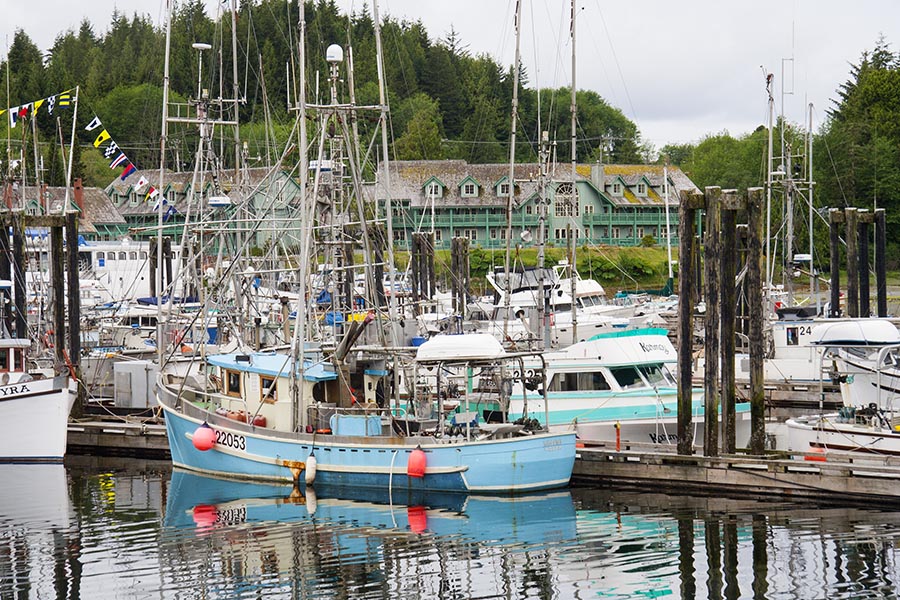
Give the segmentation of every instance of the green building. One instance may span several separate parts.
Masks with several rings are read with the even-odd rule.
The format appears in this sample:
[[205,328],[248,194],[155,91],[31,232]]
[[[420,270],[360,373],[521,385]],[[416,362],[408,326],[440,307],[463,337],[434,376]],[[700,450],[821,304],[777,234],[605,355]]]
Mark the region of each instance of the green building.
[[[578,244],[635,246],[649,235],[662,245],[666,239],[666,190],[663,165],[577,165],[574,185],[570,165],[560,165],[550,172],[542,184],[540,180],[540,164],[515,164],[513,185],[512,242],[527,246],[537,244],[542,198],[546,209],[546,240],[548,245],[566,246],[570,233]],[[452,237],[466,237],[481,248],[502,248],[506,246],[507,223],[507,200],[510,192],[508,164],[469,164],[461,159],[440,161],[395,161],[390,163],[389,179],[380,170],[374,190],[379,207],[384,207],[389,185],[392,208],[392,224],[396,246],[408,247],[411,232],[434,230],[436,248],[449,248]],[[700,191],[678,167],[668,167],[668,214],[672,245],[677,244],[678,199],[681,191]]]
[[[286,171],[261,168],[244,169],[240,184],[235,184],[232,172],[224,173],[218,180],[218,190],[208,174],[200,183],[195,183],[193,172],[165,172],[161,187],[159,170],[136,171],[123,182],[118,178],[107,186],[106,192],[114,206],[124,219],[122,234],[130,231],[134,239],[144,240],[154,237],[159,218],[156,201],[163,201],[162,210],[165,216],[164,232],[179,240],[188,214],[195,223],[198,210],[211,220],[221,223],[226,229],[239,230],[252,237],[252,245],[263,249],[274,237],[287,247],[300,243],[299,236],[284,232],[298,231],[299,217],[300,186]],[[147,198],[151,186],[160,192],[155,198]],[[148,183],[139,187],[143,177]]]

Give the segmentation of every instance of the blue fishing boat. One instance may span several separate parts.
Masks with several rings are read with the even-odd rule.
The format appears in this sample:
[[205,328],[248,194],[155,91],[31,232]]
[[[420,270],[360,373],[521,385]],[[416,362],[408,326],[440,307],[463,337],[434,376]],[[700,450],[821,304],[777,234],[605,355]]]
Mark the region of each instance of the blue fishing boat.
[[[450,402],[427,396],[428,388],[417,389],[400,404],[388,402],[383,391],[390,386],[391,373],[378,364],[356,364],[363,374],[362,391],[347,403],[341,377],[322,354],[309,345],[303,365],[286,353],[266,353],[211,355],[206,360],[206,377],[162,372],[158,387],[158,401],[163,408],[173,463],[179,467],[210,474],[268,481],[303,482],[391,489],[509,493],[553,488],[568,485],[575,459],[575,432],[550,432],[533,420],[518,423],[486,422],[468,398],[485,394],[477,387]],[[490,335],[440,337],[419,347],[419,365],[453,366],[465,372],[502,372],[504,361],[521,361],[521,355],[508,355]],[[465,356],[454,355],[444,340],[449,339],[467,350]],[[512,381],[499,387],[511,389]]]

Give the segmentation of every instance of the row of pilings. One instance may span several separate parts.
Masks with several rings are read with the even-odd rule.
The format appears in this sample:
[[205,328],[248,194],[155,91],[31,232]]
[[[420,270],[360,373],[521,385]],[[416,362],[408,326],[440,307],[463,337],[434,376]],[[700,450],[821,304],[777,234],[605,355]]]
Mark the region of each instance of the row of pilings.
[[[684,455],[693,454],[693,343],[694,312],[701,286],[706,307],[704,323],[704,456],[735,453],[736,447],[735,329],[737,319],[735,277],[739,261],[738,240],[743,238],[747,264],[745,287],[747,294],[747,333],[749,349],[751,423],[750,454],[761,455],[765,453],[764,327],[767,320],[764,311],[763,252],[765,205],[763,188],[751,188],[745,193],[708,186],[704,192],[682,192],[679,211],[678,352],[678,391],[677,452]],[[829,212],[831,264],[831,298],[828,317],[840,317],[840,245],[842,224],[847,248],[847,312],[850,317],[869,316],[869,232],[875,226],[875,263],[878,317],[887,315],[885,260],[885,209],[869,212],[852,208],[843,210],[833,209]],[[695,231],[700,211],[705,211],[702,257],[703,268],[699,270],[701,248]],[[747,224],[737,225],[737,214],[746,214]],[[722,439],[720,444],[719,410],[721,406]]]
[[[0,279],[12,282],[12,289],[0,289],[0,299],[6,307],[12,306],[15,310],[4,310],[4,328],[17,338],[30,339],[27,320],[27,294],[25,277],[27,262],[25,239],[27,229],[49,229],[49,265],[50,269],[49,302],[52,318],[49,330],[39,341],[53,348],[55,373],[69,373],[75,380],[80,378],[81,335],[80,326],[80,298],[77,213],[73,212],[57,215],[29,215],[20,210],[4,211],[2,221],[7,234],[0,236]],[[73,407],[73,416],[80,417],[84,399],[83,386],[79,386],[78,399]],[[33,344],[33,349],[40,346]]]

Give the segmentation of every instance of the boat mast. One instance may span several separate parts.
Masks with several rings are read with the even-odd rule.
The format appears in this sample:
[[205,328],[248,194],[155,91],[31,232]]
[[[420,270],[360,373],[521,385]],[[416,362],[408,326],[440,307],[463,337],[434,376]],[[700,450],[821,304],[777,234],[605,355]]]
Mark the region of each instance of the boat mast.
[[515,51],[511,117],[510,156],[506,218],[507,218],[505,260],[504,268],[505,276],[505,286],[503,334],[504,340],[508,339],[510,300],[512,291],[510,267],[511,257],[512,215],[514,188],[514,170],[517,121],[520,60],[521,14],[521,0],[517,0],[514,26],[515,30]]
[[[170,65],[171,27],[173,0],[167,0],[166,4],[165,47],[162,110],[160,148],[159,189],[162,195],[164,188],[165,160],[167,137]],[[159,201],[157,211],[157,243],[156,247],[157,257],[157,266],[155,276],[157,314],[157,330],[156,335],[158,364],[161,368],[163,364],[163,349],[164,328],[162,302],[163,245],[162,241],[163,215],[162,202]]]
[[773,137],[774,115],[774,99],[772,91],[773,74],[769,73],[766,78],[766,89],[768,97],[768,127],[767,148],[766,189],[766,274],[765,287],[771,292],[772,277],[771,268],[771,213],[772,185]]
[[305,36],[306,31],[305,14],[305,2],[298,2],[299,9],[298,22],[299,33],[298,48],[300,77],[299,102],[298,108],[300,157],[299,179],[301,206],[301,251],[299,264],[300,278],[300,288],[293,336],[291,342],[291,356],[296,357],[297,364],[291,369],[291,398],[295,399],[294,428],[303,423],[302,407],[304,387],[300,383],[304,367],[305,344],[300,340],[305,340],[307,304],[311,299],[307,301],[309,252],[312,236],[312,211],[316,201],[307,198],[308,180],[309,175],[308,156],[306,89]]
[[669,158],[667,154],[664,163],[664,193],[665,215],[666,225],[667,247],[668,276],[667,285],[672,290],[673,282],[672,251],[669,205],[669,192],[668,169],[668,162]]
[[[382,161],[384,168],[384,186],[386,190],[385,201],[387,241],[386,246],[388,265],[388,275],[390,290],[390,295],[388,300],[389,316],[391,324],[391,342],[394,347],[398,346],[397,331],[393,324],[397,323],[397,297],[396,282],[397,278],[395,258],[393,251],[393,237],[391,187],[391,178],[389,164],[388,114],[389,108],[384,81],[384,73],[383,54],[378,1],[373,0],[373,10],[374,30],[376,45],[376,64],[378,77],[382,152]],[[394,387],[395,393],[399,394],[398,369],[394,369],[395,383]]]
[[815,267],[814,254],[813,228],[814,224],[814,206],[813,202],[814,194],[813,165],[813,104],[809,102],[808,150],[808,160],[807,164],[808,172],[808,189],[809,209],[808,216],[809,238],[809,259],[810,295],[816,299],[817,316],[821,311],[821,300],[818,294],[818,274]]
[[572,63],[571,102],[570,106],[571,118],[571,166],[572,192],[570,210],[570,223],[574,222],[575,226],[570,225],[568,234],[569,266],[572,324],[572,343],[578,343],[577,326],[577,308],[576,255],[577,237],[579,229],[575,218],[579,213],[579,198],[576,179],[577,163],[577,116],[576,93],[576,0],[571,0],[571,40],[572,46],[571,59]]

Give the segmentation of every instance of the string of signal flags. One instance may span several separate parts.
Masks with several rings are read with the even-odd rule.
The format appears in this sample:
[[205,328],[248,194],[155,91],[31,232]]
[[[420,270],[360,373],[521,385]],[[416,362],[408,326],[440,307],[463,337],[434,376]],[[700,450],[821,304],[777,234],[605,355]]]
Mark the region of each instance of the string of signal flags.
[[[78,100],[76,89],[70,89],[53,95],[6,109],[0,109],[0,117],[7,113],[10,128],[14,128],[21,122],[35,117],[43,107],[51,116],[55,109],[67,109],[75,106]],[[99,117],[94,114],[93,118],[84,129],[89,132],[93,132],[99,129],[93,142],[93,146],[103,153],[104,157],[110,160],[109,169],[121,168],[120,180],[124,181],[130,177],[137,169],[136,165],[129,159],[103,124]],[[153,186],[145,176],[140,176],[134,188],[138,194],[143,194],[146,188],[145,200],[149,202],[156,199],[160,192]]]

